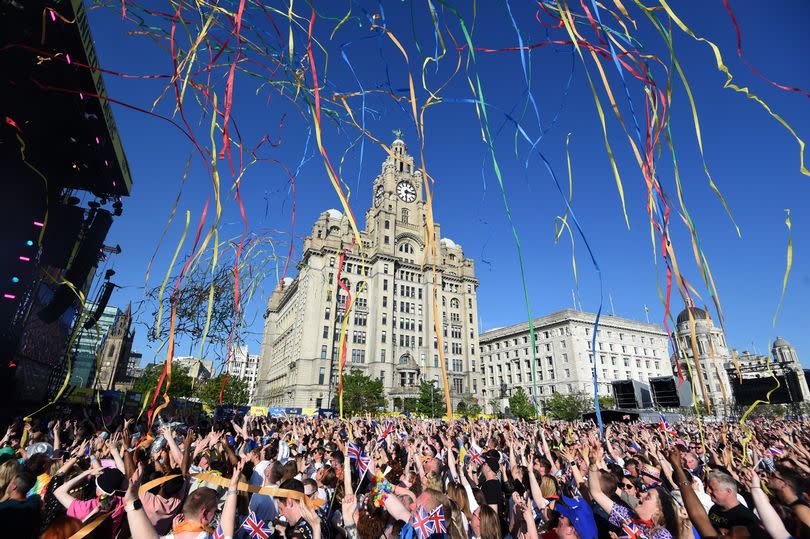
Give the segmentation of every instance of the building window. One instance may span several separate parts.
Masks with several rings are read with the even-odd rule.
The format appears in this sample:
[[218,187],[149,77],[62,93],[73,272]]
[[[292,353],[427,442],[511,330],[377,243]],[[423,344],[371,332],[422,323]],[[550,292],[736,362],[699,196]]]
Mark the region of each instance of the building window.
[[384,329],[381,333],[381,343],[386,343],[386,332]]
[[386,351],[385,349],[381,349],[380,354],[380,362],[383,363],[385,362]]
[[319,382],[317,382],[321,385],[323,385],[325,380],[325,367],[320,367],[319,372]]
[[328,333],[329,329],[328,326],[323,326],[323,338],[328,338]]
[[321,359],[326,359],[327,355],[327,345],[322,345],[321,352]]
[[383,279],[383,291],[387,291],[388,289],[388,281],[387,279]]
[[388,235],[384,236],[384,244],[388,245],[389,243],[390,245],[390,239]]
[[324,318],[325,320],[329,320],[330,318],[330,311],[331,311],[330,307],[326,307],[325,310]]
[[352,354],[351,363],[365,363],[365,350],[359,349],[352,349]]
[[[384,227],[387,231],[390,227],[390,222],[387,220],[386,219],[384,223]],[[387,244],[387,241],[386,242]]]
[[330,257],[329,264],[330,267],[334,267],[335,263],[335,257]]
[[401,213],[401,222],[405,223],[409,223],[408,216],[409,218],[409,213],[407,208],[402,208]]
[[383,267],[383,272],[384,274],[388,274],[389,270],[389,268],[388,264],[384,264]]

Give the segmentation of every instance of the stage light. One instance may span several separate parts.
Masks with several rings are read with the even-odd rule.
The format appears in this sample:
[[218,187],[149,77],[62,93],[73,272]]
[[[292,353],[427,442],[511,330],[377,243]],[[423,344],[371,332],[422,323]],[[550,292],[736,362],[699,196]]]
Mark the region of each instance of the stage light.
[[25,262],[30,262],[30,258],[29,257],[21,256],[20,255],[19,260]]
[[16,298],[16,296],[15,295],[6,293],[5,295],[4,293],[4,298],[6,299],[10,299],[12,300]]
[[29,247],[34,245],[34,242],[31,240],[27,240],[26,243],[27,247],[28,245]]
[[33,225],[41,228],[44,227],[44,223],[38,221],[34,221],[33,224]]

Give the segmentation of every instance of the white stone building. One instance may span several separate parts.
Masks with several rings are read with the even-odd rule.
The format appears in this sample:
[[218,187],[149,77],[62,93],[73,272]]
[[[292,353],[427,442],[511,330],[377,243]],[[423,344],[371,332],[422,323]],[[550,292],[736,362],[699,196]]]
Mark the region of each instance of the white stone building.
[[[733,403],[733,396],[726,370],[732,365],[731,358],[722,328],[715,326],[709,315],[704,309],[693,307],[684,310],[678,315],[672,337],[677,349],[675,357],[679,360],[682,376],[692,382],[697,401],[704,404],[708,398],[712,413],[726,415],[731,412],[729,408]],[[694,323],[694,343],[692,337],[692,327]],[[692,358],[696,355],[698,359],[697,365]]]
[[[633,379],[646,383],[652,377],[672,375],[667,335],[659,325],[613,316],[601,315],[596,341],[596,352],[592,348],[595,314],[571,309],[567,309],[534,319],[537,399],[543,410],[543,403],[554,394],[593,393],[593,368],[597,369],[599,395],[612,396],[611,381]],[[505,399],[521,386],[530,396],[535,395],[532,379],[532,355],[529,325],[527,321],[510,326],[488,330],[480,335],[481,361],[479,375],[481,382],[481,400],[486,412],[494,413],[505,409]]]
[[[404,410],[418,394],[419,380],[436,381],[440,387],[442,378],[439,345],[434,327],[433,293],[435,284],[438,324],[453,402],[471,401],[478,388],[474,374],[478,355],[476,280],[473,260],[465,257],[461,246],[441,236],[440,224],[431,224],[437,250],[435,258],[428,252],[429,243],[426,204],[423,194],[423,180],[402,140],[395,140],[372,187],[372,207],[367,210],[358,246],[347,217],[335,209],[322,212],[304,243],[297,277],[283,281],[269,299],[265,321],[255,405],[313,408],[330,407],[337,390],[339,363],[339,338],[348,296],[338,282],[349,289],[354,303],[347,323],[345,372],[355,368],[383,382],[389,409]],[[346,253],[342,269],[341,254]]]
[[247,383],[249,399],[248,403],[252,405],[255,394],[258,370],[260,356],[257,354],[250,354],[247,347],[248,346],[240,345],[235,347],[229,366],[229,374],[243,380]]

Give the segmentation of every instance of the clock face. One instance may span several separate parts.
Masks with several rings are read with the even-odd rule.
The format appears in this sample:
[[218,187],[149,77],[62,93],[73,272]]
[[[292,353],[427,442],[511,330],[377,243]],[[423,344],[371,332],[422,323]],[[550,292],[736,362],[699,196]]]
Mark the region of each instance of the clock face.
[[379,185],[376,190],[375,192],[374,199],[374,203],[375,207],[379,207],[382,201],[383,193],[383,186]]
[[404,180],[397,185],[396,190],[398,196],[402,200],[408,203],[416,201],[416,191],[414,187],[409,183]]

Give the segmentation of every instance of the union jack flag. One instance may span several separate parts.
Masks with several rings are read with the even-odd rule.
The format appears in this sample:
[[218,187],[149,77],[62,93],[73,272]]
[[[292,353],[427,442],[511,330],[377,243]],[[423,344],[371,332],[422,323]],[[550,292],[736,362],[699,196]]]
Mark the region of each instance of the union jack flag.
[[411,524],[419,539],[426,539],[432,534],[431,529],[432,530],[430,517],[422,506],[419,506],[413,516],[411,522]]
[[248,517],[243,523],[241,527],[247,531],[251,538],[268,539],[272,533],[272,530],[266,526],[265,522],[257,517],[253,511],[251,511]]
[[361,455],[357,460],[356,464],[357,466],[358,472],[361,476],[365,474],[369,466],[370,461],[370,457],[365,455]]
[[363,454],[362,450],[360,446],[354,443],[349,442],[347,447],[347,451],[350,461],[354,461]]
[[443,507],[444,506],[440,505],[428,516],[432,530],[432,533],[437,534],[446,534],[447,532],[444,514]]
[[676,431],[671,427],[666,419],[663,414],[660,414],[660,427],[666,435],[676,435]]
[[632,450],[637,453],[641,453],[641,449],[639,445],[632,441],[631,441],[629,442],[628,443],[628,448]]
[[220,523],[217,528],[212,534],[211,539],[225,539],[225,536]]
[[387,436],[393,432],[394,426],[392,421],[388,420],[386,420],[384,428],[378,440],[378,442],[382,442]]
[[474,447],[470,447],[472,448],[467,452],[467,457],[468,455],[472,463],[481,464],[483,463],[483,459],[479,451],[477,451]]
[[773,446],[769,448],[769,452],[774,456],[778,458],[780,458],[784,456],[784,448],[780,446]]
[[626,537],[630,539],[639,539],[644,536],[642,531],[639,526],[635,523],[628,520],[623,524],[622,529],[622,537]]

